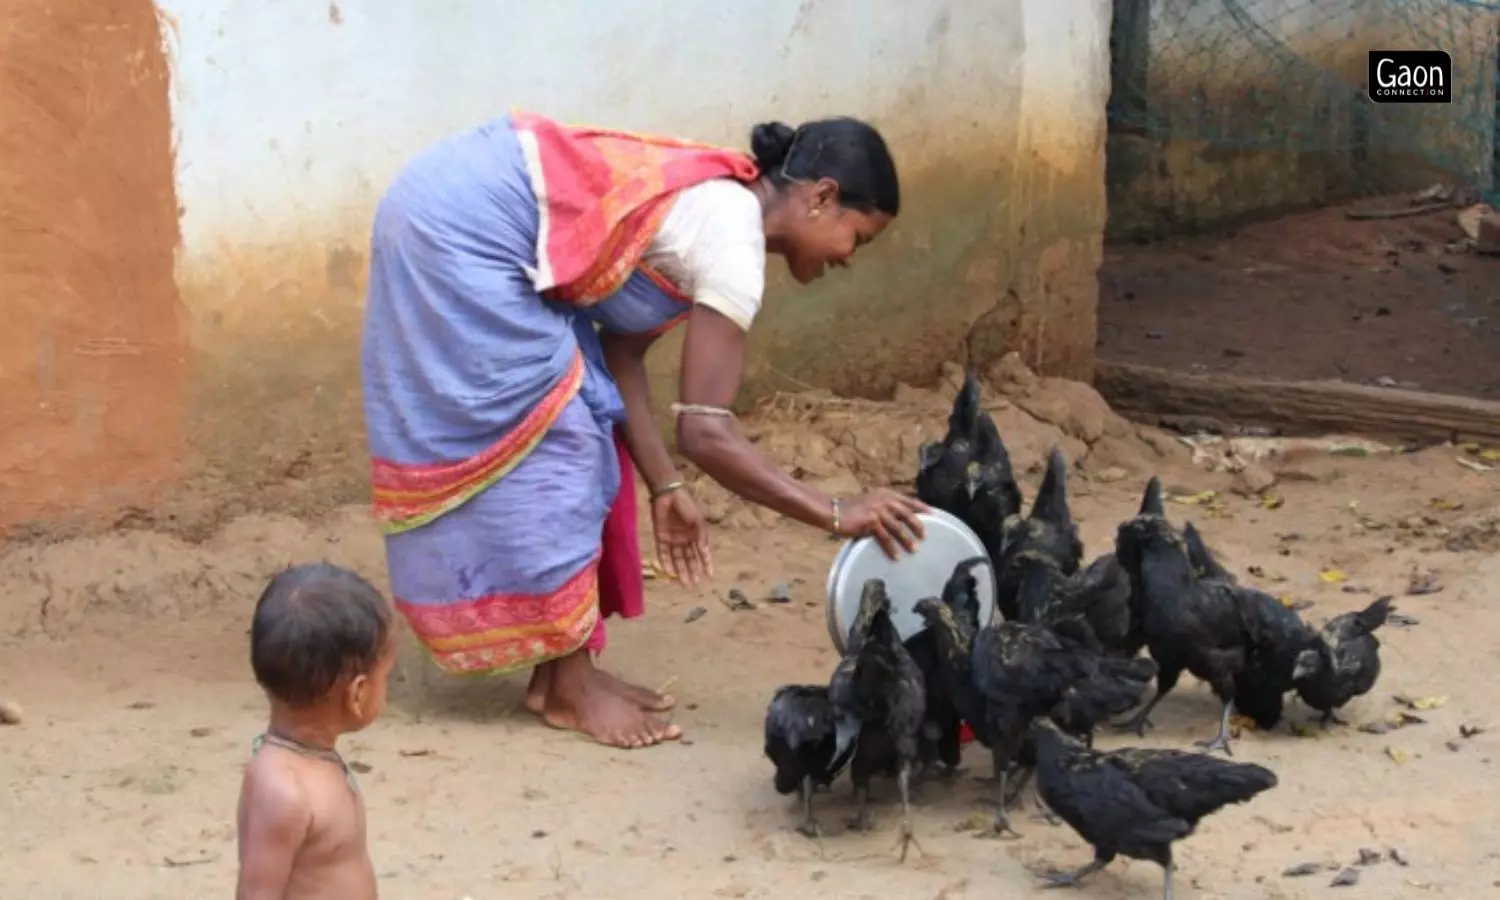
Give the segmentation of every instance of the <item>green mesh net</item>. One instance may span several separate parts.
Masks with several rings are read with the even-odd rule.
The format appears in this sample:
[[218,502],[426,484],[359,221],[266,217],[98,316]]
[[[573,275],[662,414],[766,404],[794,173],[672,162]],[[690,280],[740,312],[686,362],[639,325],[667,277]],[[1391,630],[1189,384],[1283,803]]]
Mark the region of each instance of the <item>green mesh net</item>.
[[[1190,229],[1253,214],[1416,190],[1440,184],[1497,198],[1500,144],[1497,138],[1497,25],[1500,21],[1500,0],[1116,0],[1111,40],[1113,81],[1109,107],[1109,171],[1111,231],[1117,234]],[[1451,104],[1374,104],[1365,92],[1369,50],[1442,49],[1453,61],[1453,99]]]

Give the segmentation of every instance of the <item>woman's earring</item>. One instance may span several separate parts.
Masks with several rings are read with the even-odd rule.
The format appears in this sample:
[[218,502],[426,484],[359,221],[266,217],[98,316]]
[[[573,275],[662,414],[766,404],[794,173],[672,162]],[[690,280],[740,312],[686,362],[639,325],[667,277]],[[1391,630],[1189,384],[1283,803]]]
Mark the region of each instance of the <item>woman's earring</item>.
[[818,209],[809,210],[808,218],[817,218],[821,212]]

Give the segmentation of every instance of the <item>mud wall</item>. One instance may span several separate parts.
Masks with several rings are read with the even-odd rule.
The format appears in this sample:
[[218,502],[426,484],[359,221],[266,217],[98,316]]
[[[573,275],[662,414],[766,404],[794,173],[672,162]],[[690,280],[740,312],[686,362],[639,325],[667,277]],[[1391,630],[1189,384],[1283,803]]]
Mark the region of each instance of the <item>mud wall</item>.
[[157,17],[150,0],[3,0],[0,4],[0,289],[6,320],[0,331],[0,517],[8,524],[129,514],[159,501],[162,488],[182,477],[188,351],[172,267],[179,229],[173,179],[168,65],[161,48]]
[[[132,49],[87,49],[80,66],[107,73],[94,55],[171,65],[171,130],[160,114],[128,116],[134,142],[148,129],[161,152],[149,184],[181,209],[180,238],[165,222],[157,269],[177,242],[175,280],[157,273],[161,309],[176,313],[152,330],[152,341],[177,348],[173,371],[151,390],[151,409],[175,411],[159,442],[142,445],[140,482],[168,485],[145,511],[152,523],[194,530],[223,516],[263,507],[294,511],[363,498],[367,489],[358,354],[370,214],[384,187],[407,158],[437,139],[521,105],[556,117],[742,145],[755,121],[848,113],[871,119],[888,135],[902,172],[904,204],[902,219],[853,267],[808,290],[795,290],[774,260],[766,314],[754,336],[748,395],[811,385],[879,396],[899,381],[931,382],[942,361],[1018,348],[1044,372],[1091,375],[1097,271],[1104,215],[1103,154],[1108,2],[986,4],[975,0],[935,0],[877,7],[851,0],[775,0],[739,10],[621,0],[604,7],[588,1],[419,4],[411,1],[251,4],[220,0],[164,0],[159,4],[167,51],[147,32]],[[148,356],[99,358],[99,380],[119,392]],[[676,343],[669,339],[652,361],[664,397],[675,389]],[[98,470],[76,482],[97,497],[115,496],[114,470]],[[107,240],[143,241],[147,232],[137,215]],[[61,148],[27,140],[39,164]],[[35,59],[23,77],[43,82],[47,63]],[[90,327],[100,328],[102,298],[86,308]],[[69,513],[54,503],[40,520],[54,525]],[[176,138],[175,181],[165,169],[170,138]],[[121,71],[100,81],[143,89]],[[119,298],[124,287],[106,265],[104,279]],[[36,341],[24,336],[18,352],[35,354]],[[159,108],[167,92],[158,74],[154,89]]]
[[[1108,147],[1109,237],[1127,239],[1198,230],[1369,195],[1423,188],[1437,181],[1464,186],[1488,186],[1495,133],[1496,11],[1446,0],[1117,0],[1116,42],[1125,42],[1126,65],[1117,64]],[[1364,95],[1370,49],[1447,49],[1454,62],[1454,102],[1450,105],[1375,105]]]

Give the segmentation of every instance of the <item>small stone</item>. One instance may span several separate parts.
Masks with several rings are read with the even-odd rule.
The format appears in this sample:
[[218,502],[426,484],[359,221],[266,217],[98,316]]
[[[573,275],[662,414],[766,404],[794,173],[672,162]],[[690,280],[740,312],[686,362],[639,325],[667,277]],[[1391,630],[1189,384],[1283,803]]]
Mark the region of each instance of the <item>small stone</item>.
[[6,700],[0,702],[0,725],[18,725],[22,723],[24,716],[24,711],[21,705],[15,701]]
[[1475,250],[1480,253],[1487,254],[1500,254],[1500,213],[1492,212],[1480,217],[1478,223],[1477,236],[1475,240]]
[[202,726],[191,728],[189,734],[195,738],[202,738],[210,736],[213,732],[213,728]]
[[1359,852],[1359,858],[1356,864],[1362,866],[1369,866],[1380,862],[1383,858],[1383,854],[1379,851],[1368,848],[1361,848]]
[[1306,862],[1284,869],[1282,876],[1292,878],[1309,876],[1325,870],[1326,866],[1322,863],[1316,862]]
[[1110,466],[1094,474],[1093,479],[1099,483],[1108,484],[1122,481],[1129,477],[1129,473],[1124,468],[1116,466]]
[[786,604],[792,601],[791,589],[789,584],[783,582],[775,585],[771,588],[767,598],[769,602],[777,604]]
[[728,593],[725,602],[726,606],[732,611],[742,611],[751,610],[756,607],[741,590],[737,588],[731,588]]
[[370,773],[373,769],[371,765],[362,761],[355,760],[348,763],[348,767],[356,773],[361,775]]
[[1236,473],[1231,488],[1235,493],[1245,497],[1257,497],[1276,485],[1277,480],[1275,475],[1260,466],[1253,464],[1247,464],[1240,472]]
[[1336,887],[1353,886],[1358,883],[1360,874],[1358,869],[1351,867],[1342,870],[1330,883],[1330,887]]
[[700,606],[695,606],[689,610],[685,617],[684,622],[688,624],[692,623],[703,617],[707,612],[707,608]]

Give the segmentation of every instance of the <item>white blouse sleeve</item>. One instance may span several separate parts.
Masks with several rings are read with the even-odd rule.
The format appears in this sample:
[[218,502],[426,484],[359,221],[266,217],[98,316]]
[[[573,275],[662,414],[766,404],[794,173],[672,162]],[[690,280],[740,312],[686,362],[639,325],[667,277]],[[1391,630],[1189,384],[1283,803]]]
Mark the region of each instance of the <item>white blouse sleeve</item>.
[[692,297],[694,302],[713,309],[748,331],[761,306],[764,289],[766,258],[763,219],[759,200],[748,188],[734,181],[718,179],[682,190],[645,256],[645,261],[657,268]]

